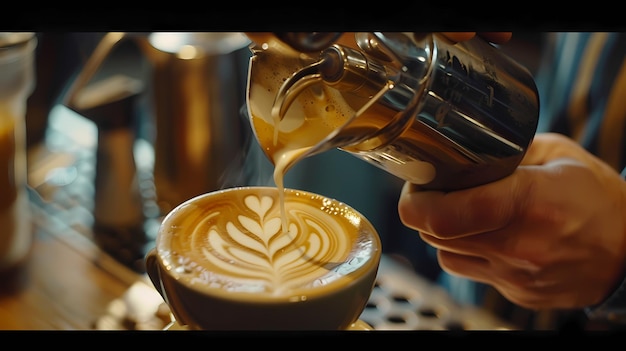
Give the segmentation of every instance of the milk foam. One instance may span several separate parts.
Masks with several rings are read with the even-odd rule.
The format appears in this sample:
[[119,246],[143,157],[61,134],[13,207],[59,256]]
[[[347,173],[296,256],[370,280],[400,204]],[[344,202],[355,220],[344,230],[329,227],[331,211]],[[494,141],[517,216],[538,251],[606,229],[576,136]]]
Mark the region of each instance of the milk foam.
[[339,91],[321,82],[306,89],[299,94],[287,110],[281,121],[277,124],[271,112],[274,101],[282,84],[296,71],[318,59],[317,57],[295,56],[287,52],[275,43],[267,49],[256,53],[251,62],[247,94],[248,110],[253,128],[257,139],[268,157],[276,164],[276,157],[284,152],[297,149],[312,148],[319,144],[330,135],[338,130],[355,115],[355,109],[347,102]]
[[175,211],[177,218],[167,217],[164,221],[164,242],[159,247],[167,257],[165,265],[196,287],[218,288],[233,292],[250,292],[274,295],[289,295],[300,289],[309,289],[316,286],[324,286],[346,275],[351,274],[370,260],[376,248],[371,238],[363,235],[365,231],[374,231],[370,224],[364,222],[359,214],[344,204],[321,196],[294,190],[286,190],[286,212],[288,220],[288,232],[282,231],[277,189],[268,188],[267,194],[258,194],[251,190],[242,198],[205,199],[194,205]]

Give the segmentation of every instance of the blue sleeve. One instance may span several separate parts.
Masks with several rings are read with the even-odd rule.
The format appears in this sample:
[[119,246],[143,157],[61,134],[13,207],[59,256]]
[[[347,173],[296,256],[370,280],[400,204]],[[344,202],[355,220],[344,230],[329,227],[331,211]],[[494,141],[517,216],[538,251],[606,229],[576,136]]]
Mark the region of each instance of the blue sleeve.
[[[626,274],[620,283],[604,301],[597,305],[586,308],[585,311],[588,317],[595,320],[605,320],[617,323],[626,323]],[[622,177],[626,179],[626,168],[624,168],[621,173]]]

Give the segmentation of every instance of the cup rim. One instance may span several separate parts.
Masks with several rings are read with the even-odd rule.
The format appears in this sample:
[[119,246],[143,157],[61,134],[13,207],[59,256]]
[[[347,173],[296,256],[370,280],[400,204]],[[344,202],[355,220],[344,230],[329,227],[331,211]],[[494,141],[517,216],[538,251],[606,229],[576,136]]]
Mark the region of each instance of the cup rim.
[[[358,285],[360,281],[376,275],[382,252],[382,243],[378,232],[372,223],[360,212],[350,205],[336,199],[310,191],[286,187],[283,191],[291,193],[301,193],[319,196],[324,201],[330,201],[337,205],[345,206],[360,217],[359,228],[365,228],[360,235],[366,235],[371,241],[371,252],[366,261],[357,269],[349,273],[351,279],[339,279],[313,288],[309,287],[290,289],[288,294],[274,294],[263,292],[254,292],[254,302],[275,303],[282,303],[299,299],[309,299],[322,298],[337,291],[336,286],[343,286],[347,288]],[[160,270],[170,278],[181,282],[184,287],[208,296],[234,301],[247,301],[252,292],[243,292],[229,291],[222,288],[214,288],[200,287],[190,282],[172,269],[165,268],[167,264],[163,256],[168,254],[168,250],[159,247],[162,239],[160,233],[180,209],[202,198],[212,197],[227,192],[260,189],[270,191],[279,191],[278,187],[257,185],[237,186],[220,189],[198,195],[183,202],[170,211],[163,219],[159,227],[154,251]],[[346,262],[355,257],[350,255]]]

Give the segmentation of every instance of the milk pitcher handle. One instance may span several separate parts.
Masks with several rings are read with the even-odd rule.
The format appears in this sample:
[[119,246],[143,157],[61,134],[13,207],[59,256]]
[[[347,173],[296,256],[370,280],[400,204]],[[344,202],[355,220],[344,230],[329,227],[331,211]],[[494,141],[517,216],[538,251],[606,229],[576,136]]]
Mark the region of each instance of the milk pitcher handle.
[[162,285],[161,283],[158,262],[158,257],[156,248],[151,248],[147,253],[145,257],[146,272],[150,280],[155,288],[165,301],[167,300],[163,291]]

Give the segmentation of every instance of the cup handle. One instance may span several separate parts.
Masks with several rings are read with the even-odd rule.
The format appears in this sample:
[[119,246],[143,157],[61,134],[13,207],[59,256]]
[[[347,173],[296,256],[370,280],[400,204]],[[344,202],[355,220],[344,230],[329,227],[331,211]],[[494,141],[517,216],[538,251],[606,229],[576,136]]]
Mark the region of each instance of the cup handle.
[[147,253],[145,259],[146,268],[146,272],[152,283],[155,288],[164,299],[165,299],[161,282],[157,258],[157,252],[156,248],[151,248]]
[[155,288],[160,295],[170,308],[171,312],[179,326],[185,326],[187,325],[182,318],[178,316],[170,304],[166,296],[165,291],[162,284],[160,269],[160,265],[158,261],[158,254],[156,248],[152,248],[146,253],[145,260],[146,268],[146,272],[152,283]]

